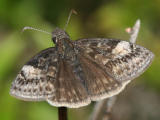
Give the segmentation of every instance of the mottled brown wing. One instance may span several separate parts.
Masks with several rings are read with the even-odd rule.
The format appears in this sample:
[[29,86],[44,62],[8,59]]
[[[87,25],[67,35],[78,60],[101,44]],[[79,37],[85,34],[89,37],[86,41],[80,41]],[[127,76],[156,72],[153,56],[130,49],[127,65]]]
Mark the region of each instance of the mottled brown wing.
[[23,100],[32,101],[36,101],[45,100],[48,98],[52,97],[55,90],[54,82],[56,77],[56,75],[58,68],[58,63],[57,65],[58,57],[54,47],[42,51],[32,58],[30,61],[25,64],[19,73],[16,78],[13,82],[11,87],[10,92],[11,95]]
[[81,39],[77,41],[74,42],[74,44],[79,53],[79,59],[84,73],[86,78],[85,79],[85,84],[91,99],[92,100],[99,100],[101,99],[110,97],[115,95],[122,91],[124,88],[130,81],[144,72],[151,62],[153,58],[153,53],[146,49],[138,45],[137,45],[124,41],[109,39],[94,38],[92,39]]
[[106,98],[111,97],[119,93],[125,86],[125,85],[119,82],[113,78],[113,77],[106,73],[104,69],[95,62],[82,55],[79,56],[79,57],[82,69],[84,73],[85,77],[85,85],[88,92],[88,94],[91,100],[94,101],[100,100]]
[[86,90],[84,86],[77,77],[74,73],[73,70],[74,72],[73,68],[70,63],[67,62],[67,60],[61,59],[59,64],[60,70],[58,71],[57,78],[55,82],[55,89],[56,89],[55,93],[53,97],[48,99],[47,102],[54,106],[63,106],[71,108],[75,108],[87,105],[91,102],[90,98],[89,98]]
[[77,41],[74,42],[75,46],[79,49],[80,53],[84,54],[87,58],[95,62],[105,70],[105,72],[111,76],[118,81],[122,82],[126,82],[133,79],[137,77],[145,71],[148,67],[153,59],[154,55],[152,52],[143,47],[126,41],[122,41],[113,39],[97,38],[89,39],[81,39]]

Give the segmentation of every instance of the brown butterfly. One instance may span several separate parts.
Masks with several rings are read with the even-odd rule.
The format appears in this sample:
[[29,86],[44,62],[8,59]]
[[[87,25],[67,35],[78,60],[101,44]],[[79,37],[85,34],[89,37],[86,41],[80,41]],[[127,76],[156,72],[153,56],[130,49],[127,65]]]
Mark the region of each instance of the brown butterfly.
[[[80,39],[76,41],[72,41],[67,33],[63,29],[56,28],[52,34],[52,40],[55,46],[42,51],[36,55],[24,65],[14,81],[13,81],[10,92],[11,95],[23,100],[30,101],[46,101],[50,104],[54,106],[62,106],[72,108],[76,108],[81,107],[87,105],[92,101],[96,101],[114,96],[115,95],[122,91],[129,82],[144,72],[150,64],[153,59],[154,55],[152,52],[143,47],[130,42],[114,39],[100,38],[96,38]],[[70,18],[70,15],[69,17],[68,22]]]
[[152,52],[141,46],[128,42],[115,39],[98,38],[80,39],[76,41],[71,41],[68,34],[62,29],[56,28],[52,35],[52,39],[56,46],[44,50],[39,53],[35,56],[28,62],[25,64],[13,82],[11,87],[10,94],[20,99],[28,101],[43,101],[45,100],[49,103],[54,106],[64,106],[74,108],[83,106],[88,105],[91,101],[95,101],[113,96],[117,94],[122,91],[127,84],[133,79],[137,77],[145,71],[151,62],[154,56]]

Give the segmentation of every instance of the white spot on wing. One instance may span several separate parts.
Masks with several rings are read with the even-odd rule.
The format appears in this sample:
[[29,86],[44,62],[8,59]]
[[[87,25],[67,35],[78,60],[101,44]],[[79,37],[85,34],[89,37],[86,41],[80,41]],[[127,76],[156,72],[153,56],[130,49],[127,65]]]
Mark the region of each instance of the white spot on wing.
[[118,43],[116,47],[112,50],[112,54],[121,55],[122,55],[122,56],[131,52],[130,43],[125,41],[122,41]]
[[89,48],[87,48],[86,50],[86,54],[87,53],[93,52],[93,50]]
[[98,43],[97,47],[101,47],[102,44],[100,43]]
[[44,74],[42,74],[40,69],[36,68],[34,68],[34,67],[29,65],[25,65],[22,69],[23,72],[26,78],[27,77],[29,79],[34,79],[32,78],[36,79],[35,78],[39,79],[44,76],[42,75]]

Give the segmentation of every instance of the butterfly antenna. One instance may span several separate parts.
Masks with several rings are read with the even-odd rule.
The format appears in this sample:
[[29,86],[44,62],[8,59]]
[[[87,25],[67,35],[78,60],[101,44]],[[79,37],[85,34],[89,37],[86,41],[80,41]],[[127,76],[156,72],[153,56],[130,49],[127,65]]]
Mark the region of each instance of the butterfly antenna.
[[67,27],[70,20],[72,14],[78,15],[77,14],[77,12],[73,9],[72,9],[69,14],[67,21],[64,28],[65,31]]
[[52,34],[43,30],[31,27],[27,26],[22,29],[22,33],[27,30],[33,30],[45,33],[50,35]]

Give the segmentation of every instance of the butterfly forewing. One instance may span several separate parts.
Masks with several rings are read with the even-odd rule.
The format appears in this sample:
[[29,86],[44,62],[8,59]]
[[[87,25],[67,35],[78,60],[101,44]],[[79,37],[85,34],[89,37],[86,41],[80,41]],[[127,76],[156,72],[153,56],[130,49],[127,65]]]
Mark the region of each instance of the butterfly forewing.
[[58,65],[57,63],[58,59],[57,54],[55,48],[49,48],[47,49],[42,51],[35,56],[28,62],[23,67],[12,84],[11,91],[10,89],[10,94],[20,99],[27,100],[44,100],[53,96],[55,91],[55,87],[54,84],[56,76]]
[[106,39],[94,38],[92,39],[81,39],[75,42],[74,44],[79,47],[80,51],[87,57],[91,60],[95,62],[104,69],[106,73],[113,77],[114,79],[119,81],[121,82],[131,80],[143,73],[150,64],[154,56],[153,53],[148,50],[147,49],[135,44],[124,41],[117,40],[111,39]]

